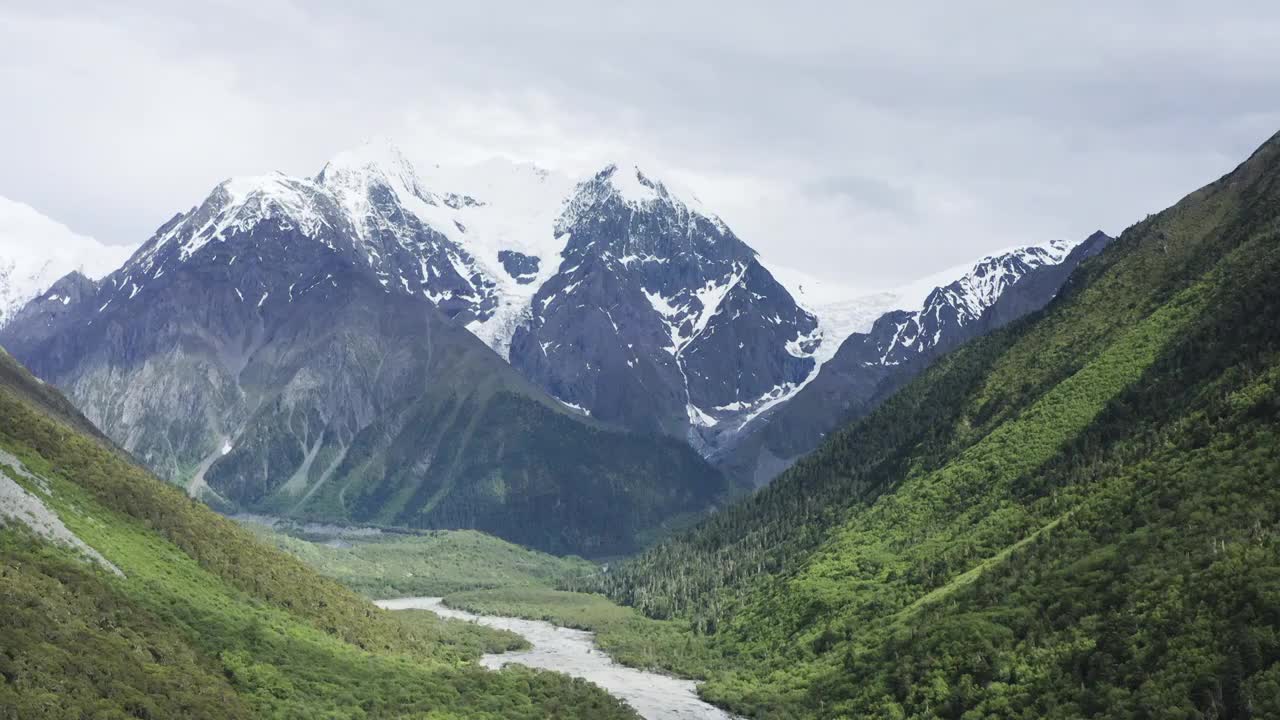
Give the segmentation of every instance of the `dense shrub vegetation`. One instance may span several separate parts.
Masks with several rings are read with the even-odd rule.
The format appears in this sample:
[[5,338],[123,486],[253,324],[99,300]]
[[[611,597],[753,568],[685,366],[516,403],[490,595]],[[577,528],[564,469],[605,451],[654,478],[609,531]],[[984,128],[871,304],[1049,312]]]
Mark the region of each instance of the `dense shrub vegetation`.
[[1128,230],[1104,254],[1086,263],[1046,311],[952,353],[868,418],[842,431],[764,491],[607,573],[565,586],[604,592],[655,617],[677,619],[706,638],[732,669],[712,671],[705,696],[753,717],[1266,718],[1280,716],[1280,485],[1280,322],[1280,135],[1231,174]]
[[561,675],[517,669],[490,673],[471,662],[483,652],[519,647],[521,638],[464,623],[443,621],[427,612],[387,613],[335,582],[322,577],[139,468],[118,451],[63,421],[78,421],[51,404],[37,406],[30,400],[47,392],[3,355],[4,382],[0,384],[0,445],[48,483],[48,492],[12,469],[4,470],[52,507],[71,530],[124,571],[123,579],[85,562],[72,551],[39,540],[18,523],[0,529],[0,718],[365,718],[388,717],[455,718],[635,717],[628,709],[596,687]]
[[691,632],[685,622],[653,620],[630,608],[619,606],[603,596],[541,588],[524,587],[464,592],[444,597],[448,606],[479,614],[510,616],[546,621],[560,626],[596,632],[596,644],[618,663],[641,669],[664,672],[692,679],[704,679],[711,670],[724,666],[723,658],[711,650],[706,638]]
[[528,587],[546,587],[598,572],[598,566],[577,558],[560,558],[524,548],[476,531],[430,531],[420,535],[387,534],[365,538],[353,538],[341,548],[250,527],[265,540],[297,557],[316,570],[367,596],[380,599],[415,596],[442,596],[469,590]]

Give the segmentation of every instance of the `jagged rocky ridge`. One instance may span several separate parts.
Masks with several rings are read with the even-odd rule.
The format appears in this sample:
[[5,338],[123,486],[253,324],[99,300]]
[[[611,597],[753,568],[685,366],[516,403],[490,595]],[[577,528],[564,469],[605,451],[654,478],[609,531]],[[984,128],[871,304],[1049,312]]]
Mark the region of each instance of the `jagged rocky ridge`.
[[[133,262],[135,274],[119,277],[121,296],[143,291],[148,280],[231,231],[241,232],[272,219],[371,269],[389,292],[424,299],[483,340],[525,376],[569,406],[609,424],[648,433],[659,432],[699,442],[698,432],[744,416],[799,386],[816,369],[817,322],[757,260],[755,253],[689,192],[675,192],[633,163],[613,164],[576,186],[531,167],[496,168],[511,176],[504,187],[491,189],[497,197],[432,191],[394,147],[375,144],[335,157],[313,180],[277,175],[227,181],[193,212],[174,218]],[[254,302],[266,302],[270,288],[245,288]],[[180,252],[158,257],[156,247],[180,247]]]
[[953,282],[933,289],[918,310],[894,310],[878,318],[868,332],[853,332],[807,384],[785,402],[750,420],[745,426],[723,430],[712,460],[731,476],[762,486],[820,444],[827,433],[863,417],[943,354],[968,341],[1042,308],[1055,296],[1080,262],[1099,253],[1113,239],[1099,230],[1077,245],[1060,240],[985,257]]
[[635,166],[611,165],[579,186],[557,223],[556,234],[568,237],[559,272],[543,284],[533,299],[528,320],[515,330],[509,360],[521,372],[565,402],[588,410],[593,416],[631,428],[689,437],[697,445],[697,431],[736,417],[804,380],[816,366],[812,356],[818,342],[816,318],[802,308],[757,260],[756,253],[688,195],[679,196]]

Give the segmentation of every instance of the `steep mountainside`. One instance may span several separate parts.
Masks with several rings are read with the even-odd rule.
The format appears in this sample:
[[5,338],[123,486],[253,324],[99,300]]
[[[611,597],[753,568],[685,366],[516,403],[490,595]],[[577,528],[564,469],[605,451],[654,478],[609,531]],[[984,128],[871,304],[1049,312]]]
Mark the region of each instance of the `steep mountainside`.
[[[613,164],[578,185],[536,168],[494,163],[468,175],[434,170],[431,183],[461,183],[466,193],[431,188],[396,148],[378,141],[334,157],[313,180],[277,175],[224,182],[202,206],[161,228],[155,247],[181,246],[177,258],[155,258],[147,246],[136,260],[137,277],[118,277],[124,293],[143,292],[149,279],[223,236],[277,218],[371,270],[389,292],[428,301],[447,317],[475,334],[529,379],[568,406],[614,426],[697,441],[697,431],[739,416],[799,385],[816,366],[812,356],[819,342],[815,321],[755,259],[755,254],[689,192],[676,192],[632,163]],[[253,289],[255,301],[286,288]]]
[[634,165],[613,165],[580,185],[557,223],[556,233],[568,238],[559,272],[543,284],[533,299],[530,320],[516,329],[509,355],[514,367],[565,402],[584,408],[597,418],[639,429],[697,438],[692,433],[749,410],[803,381],[814,368],[817,323],[757,261],[754,252],[692,198],[675,194]]
[[929,292],[920,309],[892,311],[878,318],[868,332],[848,335],[832,358],[823,363],[819,372],[786,402],[739,428],[728,427],[722,444],[713,455],[716,464],[731,475],[762,486],[803,455],[815,449],[829,432],[864,416],[943,354],[974,338],[986,334],[1045,306],[1057,293],[1080,262],[1099,253],[1112,239],[1098,231],[1076,246],[1058,240],[1045,246],[1032,246],[984,258],[954,280]]
[[131,248],[104,245],[93,239],[76,234],[68,228],[46,217],[27,205],[0,197],[0,327],[8,323],[17,311],[63,276],[76,270],[92,277],[100,277],[119,266],[132,252]]
[[[852,332],[904,299],[913,311],[922,297],[838,297],[833,305],[809,308],[803,284],[786,288],[745,243],[691,193],[656,178],[633,163],[614,163],[579,184],[533,166],[494,161],[466,169],[431,168],[421,176],[397,149],[382,141],[334,156],[313,179],[276,174],[224,181],[199,206],[173,217],[101,293],[77,277],[63,280],[59,292],[44,293],[23,312],[19,342],[29,345],[63,331],[69,303],[87,293],[114,303],[145,302],[155,283],[179,265],[263,224],[320,243],[348,264],[361,266],[386,292],[419,301],[472,332],[534,384],[574,410],[612,426],[682,439],[705,456],[716,456],[739,477],[761,481],[814,443],[837,418],[826,410],[814,427],[763,430],[766,418],[810,385]],[[972,320],[1029,269],[1063,261],[1062,246],[1052,245],[1003,258],[991,277],[966,276],[972,283],[937,301],[946,307],[926,321],[939,326],[906,350],[920,367],[937,347],[950,347],[987,328]],[[270,282],[247,266],[261,257],[252,252],[222,254],[248,276],[236,289],[247,303],[267,305],[284,301],[325,279],[309,267],[278,267]],[[837,407],[856,405],[855,399],[831,398]],[[877,364],[902,363],[885,355]]]
[[86,423],[54,392],[0,352],[0,630],[0,717],[8,719],[94,717],[175,718],[327,717],[624,718],[636,716],[596,687],[559,675],[521,670],[486,672],[474,662],[480,654],[520,645],[518,638],[467,624],[441,621],[429,613],[389,614],[283,553],[259,543],[248,533],[145,472],[107,442],[80,430]]
[[1260,718],[1280,716],[1280,497],[1274,478],[1280,467],[1280,287],[1280,138],[1278,134],[1232,173],[1131,228],[1098,256],[1086,261],[1046,310],[950,353],[861,421],[841,430],[764,490],[596,580],[596,586],[655,615],[682,615],[707,632],[736,669],[713,675],[705,695],[754,717],[1183,717]]
[[[633,549],[638,535],[676,516],[703,511],[729,491],[721,476],[679,441],[607,430],[551,401],[455,321],[491,312],[483,274],[466,271],[462,250],[401,209],[406,194],[431,207],[466,206],[467,199],[429,195],[404,175],[380,165],[334,162],[313,182],[277,176],[224,182],[198,207],[169,221],[127,263],[97,286],[71,276],[40,298],[0,335],[0,341],[42,377],[64,389],[85,415],[152,469],[217,506],[309,518],[403,526],[476,528],[549,551],[607,555]],[[453,322],[437,309],[454,311]]]

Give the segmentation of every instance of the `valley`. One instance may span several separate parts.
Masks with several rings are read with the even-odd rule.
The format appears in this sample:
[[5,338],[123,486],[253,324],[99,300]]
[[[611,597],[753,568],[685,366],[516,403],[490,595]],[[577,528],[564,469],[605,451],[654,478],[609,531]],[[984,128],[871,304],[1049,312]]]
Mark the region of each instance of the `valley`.
[[[607,567],[574,558],[557,558],[521,548],[473,531],[439,531],[420,536],[387,534],[360,528],[288,527],[291,535],[265,528],[262,517],[240,521],[266,541],[294,555],[321,573],[376,600],[378,606],[392,610],[426,609],[439,616],[511,632],[527,640],[528,647],[489,652],[479,660],[483,666],[498,670],[509,663],[562,673],[594,683],[625,702],[647,720],[688,719],[727,720],[734,717],[700,699],[695,688],[713,667],[724,662],[705,642],[680,623],[653,620],[599,596],[554,589],[607,571]],[[424,597],[407,595],[414,592],[435,593]]]
[[[469,590],[444,596],[447,607],[483,615],[533,619],[596,632],[598,646],[623,664],[697,678],[700,698],[743,717],[1001,716],[1076,717],[1122,712],[1195,717],[1196,708],[1217,705],[1231,717],[1269,717],[1276,696],[1277,639],[1274,492],[1265,480],[1277,465],[1275,291],[1278,135],[1230,174],[1132,228],[1084,261],[1048,307],[948,353],[861,420],[855,421],[761,491],[598,572],[561,576],[551,583]],[[1205,690],[1185,668],[1224,679]]]
[[515,633],[527,639],[532,647],[525,650],[484,655],[481,665],[495,669],[514,664],[554,671],[584,679],[603,688],[632,707],[646,720],[733,720],[733,716],[699,699],[694,682],[618,665],[596,646],[592,634],[586,631],[568,629],[543,621],[469,613],[445,605],[442,598],[422,597],[380,601],[379,606],[392,610],[425,609],[446,618],[457,619]]
[[[206,718],[399,716],[428,713],[486,718],[544,718],[559,711],[582,717],[635,717],[631,711],[596,688],[559,675],[514,669],[492,674],[473,665],[482,654],[526,646],[519,636],[437,618],[431,613],[387,614],[346,588],[320,576],[149,474],[108,442],[87,432],[88,423],[60,396],[0,354],[0,474],[62,522],[75,541],[45,539],[30,511],[10,504],[10,493],[0,499],[0,635],[4,640],[0,655],[0,716],[17,719],[91,716],[107,708],[126,708],[133,716]],[[114,570],[85,557],[85,546],[107,558]]]
[[[173,191],[135,199],[165,220],[139,244],[101,244],[21,203],[0,197],[0,720],[300,719],[351,720],[978,720],[1280,719],[1280,214],[1280,132],[1168,200],[1116,234],[1093,230],[1100,196],[1128,194],[1141,166],[1071,187],[1033,178],[898,185],[845,158],[838,177],[811,178],[791,160],[743,171],[741,153],[686,153],[690,167],[604,157],[626,143],[527,153],[562,160],[551,170],[507,153],[478,162],[469,143],[410,156],[385,139],[321,157],[302,131],[286,171],[254,174],[273,148],[172,163]],[[931,206],[936,259],[911,254]],[[1000,202],[1024,192],[1027,209],[973,203],[997,185]],[[726,216],[684,184],[691,178],[711,189]],[[1172,142],[1155,167],[1190,161]],[[911,162],[933,172],[956,148]],[[1028,237],[1059,222],[1072,238]],[[780,226],[797,203],[815,217]],[[1251,112],[1232,137],[1270,116]]]

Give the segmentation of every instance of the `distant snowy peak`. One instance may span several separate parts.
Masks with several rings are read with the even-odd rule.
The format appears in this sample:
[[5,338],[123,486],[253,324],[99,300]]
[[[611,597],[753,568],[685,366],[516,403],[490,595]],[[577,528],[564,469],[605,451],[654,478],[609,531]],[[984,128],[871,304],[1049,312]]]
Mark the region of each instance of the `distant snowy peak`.
[[295,231],[304,238],[327,240],[332,247],[333,225],[339,218],[334,202],[312,181],[275,172],[267,175],[231,178],[218,184],[203,202],[186,213],[180,214],[161,227],[131,262],[132,270],[138,275],[150,275],[164,271],[166,265],[185,262],[213,243],[225,242],[229,237],[253,231],[264,223],[271,223],[283,232]]
[[[251,250],[283,245],[312,246],[322,255],[330,255],[371,272],[387,292],[406,294],[431,302],[448,316],[482,320],[493,316],[501,302],[493,269],[500,266],[496,251],[483,264],[466,248],[467,240],[463,212],[484,204],[468,196],[427,190],[406,158],[390,145],[367,145],[332,158],[314,178],[293,177],[281,173],[229,179],[217,185],[201,205],[163,225],[118,281],[122,288],[138,282],[140,290],[170,269],[191,261],[233,263],[244,254],[227,248],[234,246]],[[265,289],[280,298],[287,287]]]
[[[432,167],[429,184],[400,150],[386,141],[374,141],[333,156],[314,177],[295,177],[281,173],[233,178],[218,184],[200,204],[163,225],[110,287],[127,288],[128,300],[139,296],[151,282],[188,262],[234,264],[237,260],[263,257],[260,251],[288,244],[293,249],[327,255],[372,273],[386,291],[422,298],[469,329],[505,357],[515,325],[527,316],[531,296],[558,268],[567,237],[554,228],[575,185],[566,179],[532,165],[497,161],[470,168],[444,170]],[[268,289],[274,298],[285,294],[286,287]]]
[[0,197],[0,326],[6,324],[19,309],[29,301],[43,294],[61,278],[72,272],[79,272],[91,278],[101,278],[123,263],[133,251],[132,247],[105,245],[91,238],[74,233],[64,225],[52,220],[26,204]]
[[592,417],[642,430],[687,435],[696,447],[701,432],[756,407],[803,380],[812,370],[817,323],[758,261],[757,254],[690,193],[652,175],[634,163],[612,163],[576,185],[554,228],[565,241],[557,271],[537,289],[524,322],[517,326],[508,356],[517,369],[562,401],[591,411]]
[[[1046,244],[1022,247],[985,257],[971,266],[959,277],[944,285],[935,286],[915,310],[903,313],[890,340],[881,347],[880,363],[890,365],[899,364],[940,344],[946,335],[979,320],[1010,288],[1036,269],[1062,263],[1079,243],[1055,239]],[[919,295],[917,283],[903,293],[904,298]]]
[[920,314],[939,313],[944,306],[955,308],[957,321],[963,324],[976,320],[1012,285],[1035,268],[1062,263],[1080,242],[1055,240],[1044,244],[1013,248],[986,256],[976,262],[949,268],[896,288],[877,291],[843,286],[794,269],[768,264],[770,271],[793,293],[800,305],[818,317],[821,325],[822,343],[815,357],[820,364],[830,358],[842,342],[852,334],[869,332],[879,317],[896,310]]
[[441,207],[454,210],[484,204],[470,196],[449,192],[436,194],[425,186],[414,167],[400,150],[390,142],[370,142],[355,150],[340,153],[330,160],[316,177],[316,183],[330,191],[362,234],[372,231],[371,225],[385,227],[397,224],[397,214],[408,212],[424,223],[454,221],[447,211],[440,213]]
[[[917,358],[940,346],[948,347],[971,334],[971,327],[1015,285],[1038,268],[1062,264],[1080,243],[1057,240],[1044,244],[1016,248],[986,256],[977,262],[944,270],[898,288],[876,292],[849,288],[783,267],[769,268],[790,289],[802,307],[818,319],[818,328],[807,344],[796,346],[798,356],[812,358],[815,368],[805,379],[784,387],[741,417],[739,429],[758,416],[776,408],[801,392],[855,335],[875,349],[862,362],[869,365],[896,366]],[[1098,233],[1083,242],[1091,243],[1104,234]]]
[[318,184],[329,186],[339,192],[345,189],[359,193],[365,193],[372,184],[379,183],[391,187],[406,195],[412,195],[426,200],[430,194],[422,187],[415,168],[398,147],[387,141],[368,141],[356,149],[340,152],[327,162],[315,179]]
[[616,200],[628,207],[638,211],[651,211],[657,206],[663,206],[679,216],[699,216],[710,222],[722,232],[728,232],[727,228],[718,216],[708,210],[693,192],[648,174],[635,162],[611,162],[593,176],[579,183],[572,198],[568,202],[560,224],[567,227],[583,220],[586,215],[597,210],[611,200]]
[[963,323],[976,319],[999,298],[1005,290],[1035,268],[1061,263],[1078,243],[1055,240],[1046,244],[1017,248],[1000,254],[988,256],[973,265],[969,271],[956,280],[944,286],[935,288],[925,299],[924,308],[925,312],[944,304],[958,308]]

